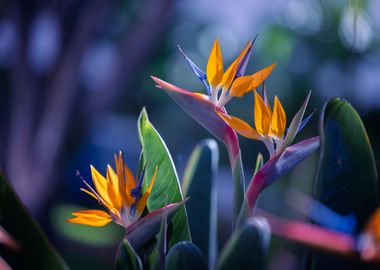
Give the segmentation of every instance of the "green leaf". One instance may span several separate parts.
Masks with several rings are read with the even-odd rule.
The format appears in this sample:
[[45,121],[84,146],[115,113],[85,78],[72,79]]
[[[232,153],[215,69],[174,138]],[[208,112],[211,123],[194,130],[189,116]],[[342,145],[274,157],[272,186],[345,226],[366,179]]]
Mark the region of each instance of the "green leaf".
[[168,227],[167,220],[167,214],[166,210],[163,214],[160,228],[160,232],[158,233],[157,240],[157,244],[155,250],[154,249],[155,254],[152,269],[155,270],[161,270],[165,269],[165,258],[167,251],[167,225]]
[[268,250],[270,242],[270,232],[269,225],[265,219],[261,217],[249,219],[245,224],[237,228],[232,235],[224,247],[222,251],[216,266],[215,270],[228,270],[233,269],[246,270],[258,270],[265,269],[265,264],[267,257]]
[[1,255],[8,264],[15,269],[67,269],[67,266],[51,245],[46,237],[40,228],[22,204],[4,176],[0,174],[0,225],[19,243],[22,248],[16,252],[5,250]]
[[[139,136],[142,145],[143,157],[143,163],[148,165],[147,166],[145,179],[151,179],[154,173],[156,165],[158,167],[157,176],[147,203],[147,208],[151,211],[165,206],[166,203],[174,203],[183,201],[183,198],[176,170],[170,154],[163,140],[152,124],[149,120],[145,108],[144,108],[139,116],[138,125]],[[171,220],[170,224],[171,228],[171,231],[169,235],[169,247],[182,240],[190,240],[190,235],[185,205],[183,205]],[[145,190],[150,183],[146,181],[144,183]]]
[[135,251],[128,241],[129,240],[123,240],[120,245],[118,250],[115,269],[118,270],[141,270],[143,269],[141,261],[139,257],[136,253]]
[[[358,223],[357,231],[361,230],[370,216],[379,205],[377,175],[374,159],[370,143],[366,132],[362,122],[358,114],[355,110],[347,101],[337,98],[332,98],[325,105],[321,116],[320,125],[321,150],[320,155],[319,167],[314,188],[315,198],[336,212],[343,215],[352,214],[356,216]],[[343,269],[336,259],[333,261],[322,257],[314,258],[314,269]]]
[[183,192],[189,199],[186,204],[193,243],[199,247],[202,252],[208,259],[208,263],[210,270],[214,266],[217,254],[217,194],[216,177],[218,162],[218,147],[216,141],[209,139],[203,141],[196,146],[192,153],[186,166],[183,178]]
[[189,242],[184,241],[178,243],[171,248],[167,255],[166,260],[166,270],[179,270],[177,269],[185,270],[191,270],[195,269],[200,270],[204,270],[208,269],[207,267],[207,263],[203,255],[199,249],[193,244]]

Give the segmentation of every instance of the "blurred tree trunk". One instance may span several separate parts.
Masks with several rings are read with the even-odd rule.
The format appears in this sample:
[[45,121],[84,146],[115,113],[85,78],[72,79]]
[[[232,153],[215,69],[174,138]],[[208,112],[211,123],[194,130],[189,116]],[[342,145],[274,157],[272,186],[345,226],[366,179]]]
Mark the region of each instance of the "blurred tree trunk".
[[[111,107],[123,93],[122,89],[127,89],[134,73],[142,69],[147,59],[154,49],[171,17],[174,5],[174,0],[145,1],[143,9],[139,19],[127,30],[127,34],[118,46],[121,57],[121,66],[103,88],[93,92],[80,111],[80,115],[73,115],[75,111],[75,101],[81,96],[85,95],[79,85],[79,76],[82,57],[97,35],[114,11],[125,3],[107,0],[81,1],[79,11],[75,12],[76,17],[71,18],[73,12],[61,12],[70,3],[62,3],[58,1],[51,1],[43,5],[39,2],[15,1],[7,5],[5,9],[7,18],[13,22],[16,28],[17,38],[12,64],[9,71],[10,89],[9,105],[10,109],[10,116],[7,120],[7,135],[2,137],[4,148],[0,149],[1,164],[16,190],[28,208],[36,214],[41,210],[57,184],[56,179],[61,178],[56,176],[59,172],[59,161],[64,160],[63,151],[68,138],[73,135],[73,127],[82,126],[81,132],[86,133],[86,126],[94,115],[94,110],[98,113]],[[31,27],[36,17],[42,11],[47,11],[55,16],[58,21],[63,42],[56,64],[43,76],[36,74],[28,61],[28,57],[31,35]],[[74,21],[74,25],[71,31],[65,28],[68,21]]]

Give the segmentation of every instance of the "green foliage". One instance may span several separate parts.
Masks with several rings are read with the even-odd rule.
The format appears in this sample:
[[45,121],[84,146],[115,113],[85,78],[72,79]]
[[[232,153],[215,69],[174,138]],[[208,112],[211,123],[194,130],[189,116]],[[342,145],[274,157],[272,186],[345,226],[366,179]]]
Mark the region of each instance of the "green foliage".
[[154,256],[152,267],[152,269],[157,270],[161,270],[165,269],[165,259],[167,251],[167,227],[168,225],[167,214],[168,213],[164,212],[160,228],[160,231],[157,237],[157,243]]
[[209,139],[203,141],[196,146],[191,155],[187,164],[183,178],[183,188],[184,196],[190,197],[186,204],[193,243],[203,252],[208,259],[209,267],[213,268],[217,254],[217,188],[216,177],[218,162],[218,152],[217,143],[213,140]]
[[207,270],[207,263],[203,255],[199,249],[193,244],[189,242],[184,241],[178,243],[171,248],[167,255],[166,260],[166,270],[179,270],[177,269],[186,270],[191,270],[195,269],[200,270]]
[[20,246],[20,250],[16,251],[9,251],[5,250],[1,255],[14,269],[66,269],[67,267],[61,258],[57,253],[39,227],[22,204],[4,176],[0,174],[0,225],[17,241]]
[[227,270],[231,269],[252,270],[258,270],[265,269],[265,267],[270,240],[270,232],[268,223],[265,219],[260,217],[250,219],[243,225],[235,230],[235,231],[224,247],[216,264],[216,270]]
[[118,270],[141,270],[143,269],[141,261],[139,257],[136,253],[135,251],[128,241],[129,240],[123,240],[120,245],[119,248],[116,262],[116,266],[115,269]]
[[[357,231],[361,230],[370,216],[379,205],[377,175],[374,159],[369,140],[362,122],[358,114],[355,110],[347,101],[337,98],[333,98],[326,103],[321,117],[320,126],[321,149],[319,167],[315,185],[315,197],[320,201],[333,210],[341,214],[353,214],[357,217],[358,224]],[[340,261],[316,256],[313,260],[313,269],[357,269],[361,267],[350,262],[342,265]]]
[[[147,203],[147,206],[150,211],[163,207],[168,203],[181,202],[183,199],[179,182],[175,167],[169,152],[164,142],[149,120],[146,110],[143,108],[138,121],[138,128],[140,140],[142,145],[143,163],[147,164],[146,175],[145,179],[151,179],[154,173],[156,165],[158,166],[157,176]],[[190,235],[187,218],[186,208],[183,205],[171,220],[170,224],[169,247],[182,240],[190,240]],[[146,180],[144,183],[145,189],[149,183]]]

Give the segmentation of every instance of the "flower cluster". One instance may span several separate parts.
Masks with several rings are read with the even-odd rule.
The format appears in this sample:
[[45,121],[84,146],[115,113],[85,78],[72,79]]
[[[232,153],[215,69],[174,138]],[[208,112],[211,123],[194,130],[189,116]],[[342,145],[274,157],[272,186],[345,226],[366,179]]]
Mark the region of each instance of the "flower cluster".
[[194,72],[201,80],[205,86],[207,91],[209,101],[216,105],[220,109],[229,102],[234,97],[240,97],[258,87],[269,76],[276,64],[272,64],[257,72],[250,75],[244,75],[250,55],[252,51],[254,40],[250,40],[243,49],[239,55],[224,72],[223,59],[218,39],[216,39],[210,54],[207,65],[206,73],[199,68],[179,49]]
[[157,171],[157,167],[146,191],[142,194],[142,189],[145,172],[145,167],[138,179],[135,179],[131,171],[124,162],[123,155],[120,150],[118,157],[115,153],[115,159],[116,173],[110,165],[107,166],[106,178],[91,165],[91,170],[92,178],[95,188],[92,188],[83,178],[83,181],[87,188],[81,188],[81,190],[98,201],[107,211],[97,210],[83,210],[72,213],[75,217],[68,220],[69,222],[93,226],[103,226],[112,221],[126,228],[139,219],[146,205],[147,200],[153,186]]

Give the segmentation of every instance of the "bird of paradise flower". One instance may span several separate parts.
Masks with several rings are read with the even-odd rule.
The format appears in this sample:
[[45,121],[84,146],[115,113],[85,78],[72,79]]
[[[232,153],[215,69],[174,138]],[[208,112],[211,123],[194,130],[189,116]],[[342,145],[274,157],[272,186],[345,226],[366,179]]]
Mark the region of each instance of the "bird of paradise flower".
[[[249,214],[253,208],[257,199],[262,190],[299,163],[319,147],[319,137],[315,137],[290,146],[296,135],[309,120],[311,115],[303,119],[307,104],[310,97],[310,93],[292,120],[290,125],[285,135],[286,114],[279,100],[275,98],[273,113],[267,103],[266,92],[262,97],[255,91],[269,76],[276,64],[271,65],[251,75],[244,76],[248,61],[251,54],[254,40],[250,40],[232,64],[224,71],[223,61],[218,39],[216,39],[210,54],[205,72],[195,65],[193,61],[181,51],[186,61],[192,70],[205,86],[207,91],[207,95],[188,91],[152,76],[158,87],[164,89],[173,100],[195,120],[226,145],[229,155],[234,178],[235,216],[237,220],[237,214],[247,207],[241,208],[243,201],[247,202],[242,206],[248,206]],[[236,132],[253,139],[263,141],[267,147],[270,154],[270,159],[264,165],[252,178],[246,193],[244,186],[244,180],[239,143],[237,137]],[[234,97],[240,97],[254,90],[255,102],[255,118],[256,130],[240,119],[229,115],[224,106]]]
[[[95,199],[105,210],[82,210],[71,213],[74,217],[67,220],[68,222],[73,223],[92,226],[104,226],[113,221],[125,228],[127,239],[134,234],[145,234],[146,241],[148,234],[154,237],[155,232],[161,221],[163,215],[165,212],[170,219],[174,214],[185,201],[169,204],[161,208],[154,210],[142,217],[146,204],[155,182],[158,166],[156,166],[155,171],[144,193],[143,190],[143,185],[145,178],[146,165],[137,179],[133,174],[124,161],[122,152],[120,150],[119,155],[115,154],[115,158],[116,171],[108,164],[105,178],[95,167],[91,166],[91,170],[92,178],[95,188],[82,178],[82,180],[86,187],[80,190]],[[141,244],[140,242],[133,242],[137,246]]]

